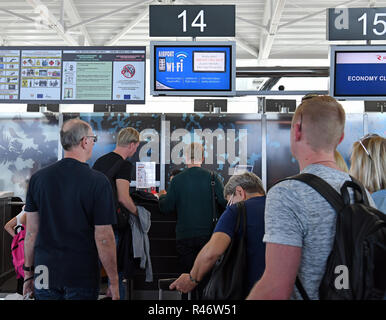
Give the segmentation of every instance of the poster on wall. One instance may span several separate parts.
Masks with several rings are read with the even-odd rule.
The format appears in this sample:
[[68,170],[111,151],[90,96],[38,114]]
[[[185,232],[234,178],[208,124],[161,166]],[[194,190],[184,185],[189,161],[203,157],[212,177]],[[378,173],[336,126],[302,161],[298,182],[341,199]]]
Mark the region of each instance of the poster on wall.
[[21,77],[20,100],[37,100],[35,101],[43,100],[60,100],[60,89],[62,54],[61,50],[21,50]]
[[76,102],[81,101],[97,102],[101,101],[114,101],[138,103],[144,103],[145,97],[144,87],[145,79],[145,51],[137,50],[63,50],[63,68],[62,91],[62,99],[68,101]]

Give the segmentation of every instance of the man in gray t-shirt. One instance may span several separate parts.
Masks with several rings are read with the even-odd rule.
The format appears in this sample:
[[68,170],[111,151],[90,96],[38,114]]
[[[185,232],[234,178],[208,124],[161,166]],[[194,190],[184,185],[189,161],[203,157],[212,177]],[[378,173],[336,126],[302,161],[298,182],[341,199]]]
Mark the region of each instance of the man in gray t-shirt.
[[[262,277],[255,285],[247,299],[302,299],[294,285],[297,274],[311,300],[319,298],[318,289],[325,270],[327,259],[331,251],[335,234],[336,212],[325,199],[313,189],[304,183],[292,180],[279,183],[268,192],[265,213],[265,235],[263,240],[267,243],[266,250],[266,269]],[[334,151],[344,136],[345,114],[341,105],[333,98],[326,96],[317,96],[303,101],[294,114],[291,127],[291,152],[298,161],[301,173],[311,173],[322,178],[338,191],[345,181],[350,179],[348,174],[340,171],[334,160]]]

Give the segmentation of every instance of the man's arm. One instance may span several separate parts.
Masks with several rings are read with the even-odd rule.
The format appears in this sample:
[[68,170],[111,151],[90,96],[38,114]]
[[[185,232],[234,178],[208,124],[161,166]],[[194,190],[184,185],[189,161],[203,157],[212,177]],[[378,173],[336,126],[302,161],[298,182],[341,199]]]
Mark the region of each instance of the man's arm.
[[300,247],[271,243],[267,243],[266,250],[266,269],[261,279],[253,287],[247,298],[249,300],[280,300],[289,299],[293,291],[298,269],[300,265],[302,248]]
[[132,199],[130,196],[129,190],[130,186],[130,182],[128,180],[122,179],[116,179],[117,192],[118,196],[118,201],[128,209],[132,214],[137,215],[138,215],[137,208]]
[[118,279],[117,266],[116,249],[116,245],[113,230],[111,225],[95,225],[95,240],[98,252],[99,257],[110,281],[110,284],[112,295],[113,300],[119,300],[119,290]]
[[192,269],[190,275],[186,273],[181,275],[179,278],[170,285],[170,290],[176,289],[185,293],[192,291],[196,287],[197,283],[196,283],[190,279],[190,276],[197,281],[201,281],[207,272],[212,269],[213,266],[217,260],[225,251],[228,247],[232,239],[226,233],[220,232],[215,232],[212,236],[208,243],[203,247],[197,256]]
[[159,207],[161,212],[164,213],[170,213],[175,211],[176,209],[176,199],[175,201],[176,195],[174,189],[175,182],[174,179],[170,182],[167,192],[162,191],[160,192],[159,201]]
[[[24,244],[24,266],[29,267],[34,266],[34,248],[36,240],[39,230],[39,216],[38,212],[26,212],[26,215],[28,215],[28,218],[26,222],[26,232]],[[34,289],[33,282],[34,271],[24,271],[24,281],[25,281],[23,289],[23,295],[26,295],[28,293],[32,293]]]

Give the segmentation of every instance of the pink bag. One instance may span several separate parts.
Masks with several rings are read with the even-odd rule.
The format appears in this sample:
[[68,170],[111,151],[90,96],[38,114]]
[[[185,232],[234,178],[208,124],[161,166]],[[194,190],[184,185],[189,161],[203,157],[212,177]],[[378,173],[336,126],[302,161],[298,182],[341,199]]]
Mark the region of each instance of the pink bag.
[[[11,246],[11,249],[13,264],[15,268],[16,276],[17,279],[22,278],[24,278],[24,272],[23,268],[24,260],[24,240],[26,232],[25,229],[25,225],[20,225],[22,226],[18,226],[15,230],[17,233],[13,238]],[[19,227],[21,231],[17,232],[17,230]]]

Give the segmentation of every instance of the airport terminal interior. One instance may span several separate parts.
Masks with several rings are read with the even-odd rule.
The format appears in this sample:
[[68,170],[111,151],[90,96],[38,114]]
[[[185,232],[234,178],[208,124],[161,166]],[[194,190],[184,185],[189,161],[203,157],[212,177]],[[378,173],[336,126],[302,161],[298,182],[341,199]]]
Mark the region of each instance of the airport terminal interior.
[[[135,154],[129,159],[133,164],[131,189],[157,192],[168,189],[171,171],[184,168],[184,147],[194,141],[202,141],[205,147],[204,167],[218,173],[224,185],[239,170],[248,170],[260,177],[266,191],[278,180],[299,173],[298,163],[291,153],[290,142],[291,121],[296,108],[307,94],[333,96],[341,103],[346,113],[345,136],[338,149],[349,167],[353,143],[369,132],[386,137],[386,45],[386,1],[370,0],[237,0],[143,0],[0,0],[0,279],[0,301],[16,293],[17,281],[11,253],[12,238],[3,228],[4,224],[18,214],[25,203],[29,179],[37,171],[63,158],[64,151],[60,141],[60,128],[67,119],[79,118],[89,123],[98,139],[88,163],[91,167],[98,158],[114,149],[117,132],[124,127],[134,127],[140,134],[140,144]],[[159,299],[158,279],[175,278],[180,274],[175,246],[176,215],[152,215],[149,237],[153,281],[146,281],[145,269],[138,269],[126,283],[127,300]],[[107,279],[102,274],[100,297],[106,295]]]

